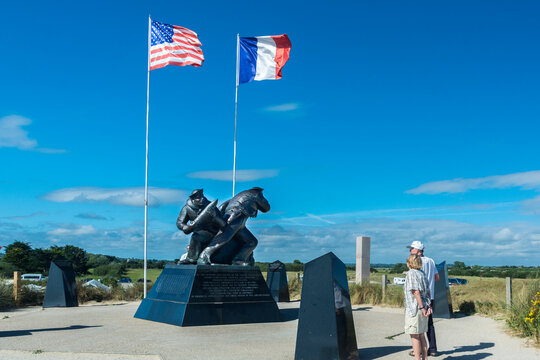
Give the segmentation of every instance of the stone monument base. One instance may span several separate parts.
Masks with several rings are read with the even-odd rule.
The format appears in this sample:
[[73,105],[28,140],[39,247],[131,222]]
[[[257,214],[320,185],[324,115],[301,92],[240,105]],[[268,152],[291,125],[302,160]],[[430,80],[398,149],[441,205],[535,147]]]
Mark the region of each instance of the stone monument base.
[[268,288],[258,267],[207,265],[167,265],[162,272],[149,292],[146,299],[143,299],[134,317],[142,319],[166,323],[181,326],[190,326],[274,322],[280,321],[280,314],[276,303],[270,293]]

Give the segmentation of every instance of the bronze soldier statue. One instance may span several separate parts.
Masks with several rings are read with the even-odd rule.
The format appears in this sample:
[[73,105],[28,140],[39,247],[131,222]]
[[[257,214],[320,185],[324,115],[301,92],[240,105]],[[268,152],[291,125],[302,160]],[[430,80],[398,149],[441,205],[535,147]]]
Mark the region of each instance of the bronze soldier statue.
[[252,254],[258,242],[254,235],[245,227],[246,222],[249,217],[256,217],[259,210],[263,212],[267,212],[271,209],[267,200],[262,193],[263,189],[258,187],[253,188],[239,193],[231,199],[225,202],[220,206],[220,210],[224,213],[224,218],[227,223],[200,254],[197,264],[204,265],[212,264],[212,255],[229,243],[233,239],[240,244],[240,248],[235,254],[232,260],[232,265],[241,265],[246,266],[253,265],[254,260]]
[[216,207],[217,201],[211,202],[204,196],[203,189],[195,189],[187,200],[185,205],[180,212],[176,224],[179,230],[181,230],[186,234],[193,233],[191,237],[188,253],[186,258],[178,262],[180,264],[196,264],[201,251],[207,246],[222,227],[226,224],[222,217],[220,210]]

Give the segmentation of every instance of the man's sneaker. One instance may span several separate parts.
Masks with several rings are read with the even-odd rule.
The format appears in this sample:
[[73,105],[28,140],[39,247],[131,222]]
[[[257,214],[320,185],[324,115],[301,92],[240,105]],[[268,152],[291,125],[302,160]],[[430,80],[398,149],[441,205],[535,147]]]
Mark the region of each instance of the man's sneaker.
[[432,352],[428,351],[428,357],[436,357],[440,355],[436,352]]

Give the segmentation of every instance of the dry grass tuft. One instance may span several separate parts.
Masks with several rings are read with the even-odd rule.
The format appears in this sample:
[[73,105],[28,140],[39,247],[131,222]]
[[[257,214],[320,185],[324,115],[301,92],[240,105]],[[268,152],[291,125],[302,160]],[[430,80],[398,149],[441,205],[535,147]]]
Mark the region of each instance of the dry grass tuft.
[[288,283],[290,300],[299,300],[301,296],[302,284],[302,282],[295,276],[289,276],[289,279]]
[[387,305],[395,307],[402,307],[404,299],[403,287],[399,286],[388,286],[386,292],[386,296],[382,298],[382,286],[378,284],[350,284],[349,288],[351,299],[351,304]]
[[[91,287],[83,287],[80,281],[77,285],[78,298],[79,304],[91,301],[101,302],[103,301],[114,300],[133,301],[142,299],[144,291],[143,287],[143,283],[133,283],[133,286],[125,288],[116,284],[112,285],[111,291],[107,291]],[[151,288],[150,284],[148,286],[148,292]]]

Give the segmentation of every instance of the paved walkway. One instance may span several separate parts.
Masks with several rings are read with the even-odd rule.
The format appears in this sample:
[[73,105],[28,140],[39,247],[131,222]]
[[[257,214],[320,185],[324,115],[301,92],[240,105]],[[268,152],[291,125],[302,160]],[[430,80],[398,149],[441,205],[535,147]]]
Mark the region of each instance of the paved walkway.
[[[285,322],[278,323],[193,327],[180,327],[132,318],[139,302],[130,302],[116,305],[104,305],[82,306],[75,308],[29,308],[8,312],[0,312],[0,359],[11,360],[33,359],[46,360],[78,359],[83,360],[126,360],[227,359],[244,360],[263,359],[293,359],[295,346],[299,302],[279,303]],[[540,359],[540,350],[527,346],[523,339],[512,337],[505,333],[503,322],[477,316],[470,316],[449,320],[437,319],[435,324],[441,356],[436,359],[462,359],[466,360],[503,359],[535,360]],[[362,306],[354,308],[354,318],[360,359],[409,359],[410,338],[402,333],[403,313],[401,309]]]

